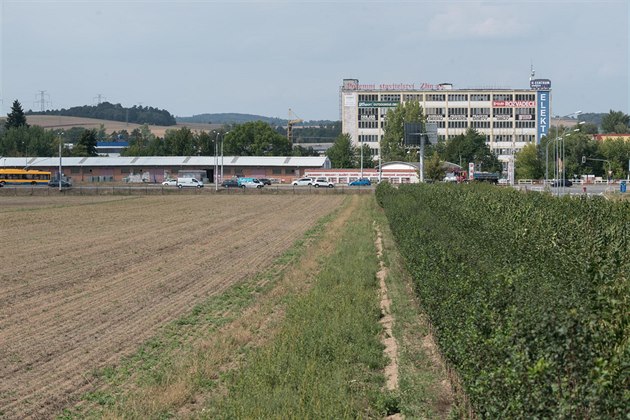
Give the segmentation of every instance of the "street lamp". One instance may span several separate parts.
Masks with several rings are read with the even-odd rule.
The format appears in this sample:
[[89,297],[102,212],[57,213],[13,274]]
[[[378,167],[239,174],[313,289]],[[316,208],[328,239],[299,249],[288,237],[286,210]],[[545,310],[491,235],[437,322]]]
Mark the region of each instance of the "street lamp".
[[[558,125],[556,125],[556,135],[554,139],[547,142],[546,149],[545,173],[545,186],[547,185],[549,180],[548,173],[549,160],[548,149],[549,144],[553,143],[556,144],[555,155],[556,162],[557,160],[558,152],[557,141],[562,140],[562,139],[559,135]],[[573,115],[578,115],[582,113],[582,111],[576,111],[572,113],[559,118],[569,117]],[[566,130],[561,136],[565,136],[570,130]],[[585,123],[585,121],[581,121],[576,125],[580,125]],[[575,132],[579,131],[579,129],[574,129]],[[556,176],[556,180],[558,179]],[[557,165],[556,168],[557,170]]]

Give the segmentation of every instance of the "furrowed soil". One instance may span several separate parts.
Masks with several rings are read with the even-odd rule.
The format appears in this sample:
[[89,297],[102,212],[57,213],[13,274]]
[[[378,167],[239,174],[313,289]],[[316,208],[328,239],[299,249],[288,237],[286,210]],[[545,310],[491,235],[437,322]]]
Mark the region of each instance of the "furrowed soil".
[[237,196],[77,197],[2,197],[0,204],[0,232],[4,242],[3,258],[0,267],[0,418],[51,418],[93,389],[93,371],[113,365],[157,332],[160,327],[190,311],[194,306],[211,296],[219,294],[232,285],[265,269],[321,218],[339,207],[345,197],[326,195],[292,196],[241,195]]

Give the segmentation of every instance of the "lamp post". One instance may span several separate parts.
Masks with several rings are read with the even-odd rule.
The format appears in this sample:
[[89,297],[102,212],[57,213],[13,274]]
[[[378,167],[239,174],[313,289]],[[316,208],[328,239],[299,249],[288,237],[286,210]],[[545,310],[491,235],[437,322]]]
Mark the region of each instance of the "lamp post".
[[217,134],[215,142],[215,146],[214,165],[214,175],[215,191],[218,191],[218,141],[220,134],[218,131]]
[[[556,135],[554,139],[547,142],[546,149],[545,172],[545,186],[547,186],[549,180],[548,173],[549,160],[548,149],[549,144],[553,143],[556,144],[556,148],[555,155],[557,160],[557,141],[560,140],[558,125],[556,125]],[[576,111],[572,113],[558,118],[568,117],[574,115],[578,115],[582,113],[582,111]],[[586,122],[582,121],[577,123],[577,125],[581,125]],[[564,136],[569,132],[566,129],[562,136]],[[580,129],[574,129],[573,131],[577,132]],[[556,175],[556,180],[558,179]],[[558,171],[553,171],[556,172]]]

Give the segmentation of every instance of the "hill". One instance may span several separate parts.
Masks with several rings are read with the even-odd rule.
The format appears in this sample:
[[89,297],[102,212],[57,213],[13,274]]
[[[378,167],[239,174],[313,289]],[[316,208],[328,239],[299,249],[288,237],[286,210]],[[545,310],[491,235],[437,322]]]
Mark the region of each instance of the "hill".
[[[192,117],[176,117],[177,123],[190,123],[219,124],[223,125],[228,124],[241,124],[256,121],[262,121],[274,126],[286,126],[288,121],[289,120],[273,117],[268,117],[250,114],[232,113],[205,113],[191,116]],[[328,126],[338,122],[335,121],[325,120],[320,120],[316,121],[306,121],[295,125],[322,126]]]
[[108,102],[103,102],[93,106],[88,105],[72,107],[68,109],[50,110],[39,112],[27,111],[27,115],[51,115],[91,118],[124,122],[126,123],[147,124],[166,126],[171,126],[176,124],[175,118],[166,110],[150,107],[134,106],[130,108],[126,108],[119,104],[112,104]]

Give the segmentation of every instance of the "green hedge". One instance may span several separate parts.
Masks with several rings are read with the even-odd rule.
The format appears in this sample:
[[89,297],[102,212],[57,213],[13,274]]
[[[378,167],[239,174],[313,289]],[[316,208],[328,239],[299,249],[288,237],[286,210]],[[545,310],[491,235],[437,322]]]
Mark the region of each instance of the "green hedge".
[[483,185],[403,185],[399,189],[382,183],[377,189],[377,199],[385,211],[401,252],[414,279],[416,290],[432,322],[443,354],[459,374],[476,413],[483,418],[527,417],[554,418],[625,418],[629,415],[630,383],[630,204],[585,198],[559,198],[537,193],[524,194],[515,190]]

